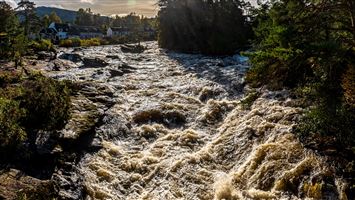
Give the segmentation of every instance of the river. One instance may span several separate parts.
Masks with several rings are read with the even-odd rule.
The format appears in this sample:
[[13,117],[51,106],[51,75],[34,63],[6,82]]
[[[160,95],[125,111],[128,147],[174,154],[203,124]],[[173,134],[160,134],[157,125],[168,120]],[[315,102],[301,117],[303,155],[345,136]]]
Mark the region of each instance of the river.
[[83,57],[100,58],[109,64],[104,67],[80,67],[80,63],[68,62],[68,69],[57,72],[49,72],[50,76],[60,79],[67,79],[76,82],[87,82],[98,85],[110,91],[111,96],[102,98],[112,103],[105,109],[99,109],[103,116],[100,125],[95,128],[95,142],[103,147],[99,150],[85,154],[75,167],[82,178],[82,183],[87,199],[125,199],[133,200],[140,199],[151,200],[185,199],[189,200],[202,199],[230,200],[235,199],[345,199],[344,192],[346,185],[344,181],[334,175],[334,170],[320,157],[305,148],[291,132],[292,128],[299,119],[303,111],[289,96],[288,91],[269,91],[265,89],[258,89],[259,96],[249,108],[242,105],[241,101],[251,89],[244,84],[244,77],[248,67],[247,59],[241,56],[217,57],[172,53],[158,48],[156,42],[146,42],[147,50],[140,54],[122,53],[119,46],[104,46],[79,49],[61,49],[66,53],[74,52]]

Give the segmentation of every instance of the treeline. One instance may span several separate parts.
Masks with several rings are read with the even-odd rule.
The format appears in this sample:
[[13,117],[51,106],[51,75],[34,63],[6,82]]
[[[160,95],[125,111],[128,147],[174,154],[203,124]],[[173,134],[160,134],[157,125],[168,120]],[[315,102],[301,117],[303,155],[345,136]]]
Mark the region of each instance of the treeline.
[[251,26],[248,17],[242,8],[250,7],[250,4],[244,2],[239,0],[225,0],[221,1],[205,0],[160,0],[159,4],[161,8],[158,14],[159,34],[159,45],[164,48],[186,52],[213,54],[232,54],[239,50],[243,49],[248,46],[248,41],[252,35]]
[[76,19],[74,23],[77,25],[86,26],[93,26],[105,28],[110,27],[124,27],[132,29],[137,28],[150,28],[155,29],[156,27],[156,19],[154,18],[149,18],[142,16],[140,16],[135,13],[130,13],[129,15],[123,16],[119,16],[117,15],[113,17],[101,16],[100,14],[96,14],[92,12],[90,8],[85,9],[81,8],[77,11],[77,15]]

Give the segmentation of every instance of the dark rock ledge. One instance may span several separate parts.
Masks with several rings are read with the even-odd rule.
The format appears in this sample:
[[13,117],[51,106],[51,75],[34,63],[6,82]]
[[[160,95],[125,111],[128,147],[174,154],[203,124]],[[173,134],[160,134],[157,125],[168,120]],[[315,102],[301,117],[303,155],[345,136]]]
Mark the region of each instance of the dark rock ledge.
[[76,91],[72,98],[72,116],[63,130],[55,132],[49,132],[41,131],[36,134],[35,143],[34,147],[30,148],[31,159],[16,161],[10,164],[5,161],[6,164],[0,164],[0,199],[83,199],[86,197],[83,185],[83,178],[77,168],[77,164],[85,154],[95,152],[102,148],[100,140],[96,135],[96,129],[102,125],[105,112],[115,104],[114,100],[114,92],[106,86],[95,83],[83,83],[75,84]]

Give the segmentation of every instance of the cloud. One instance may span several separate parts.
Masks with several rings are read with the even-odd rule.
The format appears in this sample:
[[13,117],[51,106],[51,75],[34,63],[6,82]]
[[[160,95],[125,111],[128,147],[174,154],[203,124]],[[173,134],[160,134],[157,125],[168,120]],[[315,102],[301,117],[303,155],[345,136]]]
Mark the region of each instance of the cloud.
[[81,4],[82,3],[94,4],[94,0],[80,0]]
[[11,7],[16,8],[17,6],[17,2],[16,4],[15,0],[5,0],[5,2],[9,4]]
[[156,15],[158,9],[156,4],[158,0],[32,0],[39,6],[47,6],[56,5],[60,4],[63,8],[73,10],[77,10],[80,8],[90,8],[95,13],[99,13],[107,16],[119,14],[118,15],[134,12],[140,15],[152,16]]
[[[47,6],[56,5],[60,4],[60,7],[71,10],[77,10],[80,8],[90,8],[93,12],[108,16],[119,14],[118,15],[134,12],[140,15],[151,16],[155,16],[159,9],[157,5],[158,0],[32,0],[39,6]],[[256,0],[247,0],[252,2],[255,5]],[[5,0],[10,1],[14,2],[14,0]]]
[[57,4],[52,4],[48,6],[51,7],[52,7],[64,9],[63,5]]

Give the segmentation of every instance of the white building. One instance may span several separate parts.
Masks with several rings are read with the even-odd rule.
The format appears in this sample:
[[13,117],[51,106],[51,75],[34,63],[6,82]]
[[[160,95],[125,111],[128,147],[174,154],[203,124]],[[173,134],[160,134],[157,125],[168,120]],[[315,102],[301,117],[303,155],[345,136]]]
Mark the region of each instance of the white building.
[[55,39],[57,40],[61,40],[71,38],[79,38],[84,39],[95,38],[104,37],[104,35],[100,28],[87,26],[79,26],[68,24],[62,24],[54,23],[55,22],[51,23],[47,29],[47,31],[43,30],[40,32],[45,34],[49,32],[48,30],[53,30],[53,34]]

